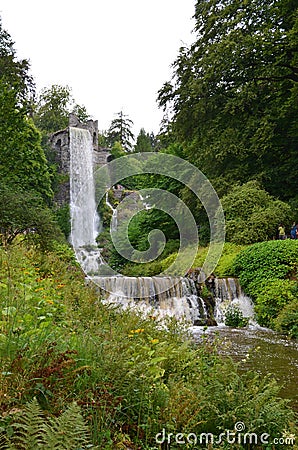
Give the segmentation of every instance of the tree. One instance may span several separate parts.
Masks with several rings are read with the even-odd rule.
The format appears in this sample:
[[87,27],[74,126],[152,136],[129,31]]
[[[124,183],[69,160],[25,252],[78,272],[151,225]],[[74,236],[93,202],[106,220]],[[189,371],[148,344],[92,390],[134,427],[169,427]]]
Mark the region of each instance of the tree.
[[26,60],[19,61],[15,59],[15,53],[11,39],[8,33],[2,29],[0,21],[0,52],[1,56],[0,61],[0,179],[7,184],[19,186],[24,189],[34,190],[47,199],[51,198],[50,176],[48,170],[46,158],[41,146],[41,138],[40,134],[28,116],[32,97],[34,93],[32,77],[28,74],[29,65]]
[[186,156],[211,179],[223,179],[229,184],[259,178],[269,192],[286,200],[294,194],[298,172],[297,166],[292,164],[297,157],[298,74],[297,57],[298,38],[297,29],[298,24],[297,3],[291,0],[249,0],[238,2],[231,0],[197,0],[195,11],[196,27],[196,40],[189,48],[182,47],[175,62],[173,80],[164,84],[159,93],[159,104],[172,114],[171,128],[177,140],[184,144]]
[[150,135],[150,134],[145,132],[144,128],[141,128],[141,129],[137,138],[136,145],[135,143],[134,150],[136,152],[149,152],[153,151],[152,143],[154,143],[154,136]]
[[222,198],[222,203],[226,218],[226,240],[239,244],[250,244],[271,239],[276,235],[277,228],[280,223],[287,224],[291,223],[290,219],[291,211],[289,205],[271,196],[254,181],[249,181],[243,185],[234,187],[229,194]]
[[16,186],[9,186],[1,181],[0,186],[0,243],[5,247],[10,245],[18,238],[29,240],[44,249],[49,248],[54,240],[62,239],[62,234],[55,220],[52,212],[44,203],[41,197],[34,191],[28,191]]
[[11,37],[7,31],[3,29],[1,18],[0,16],[0,76],[2,87],[5,86],[8,90],[12,90],[15,94],[16,105],[19,109],[23,108],[25,113],[31,111],[32,104],[35,94],[35,85],[32,77],[29,73],[29,63],[27,59],[17,60],[16,57],[16,52],[14,48],[14,43],[11,38]]
[[52,133],[68,126],[69,118],[69,114],[72,112],[83,122],[87,121],[90,117],[87,112],[85,107],[76,104],[72,96],[70,86],[53,85],[49,88],[44,88],[40,93],[38,101],[35,109],[34,118],[34,122],[39,129],[47,133]]
[[135,138],[131,130],[132,124],[133,126],[133,121],[126,115],[121,111],[117,114],[117,118],[112,120],[110,127],[108,131],[108,140],[109,146],[113,146],[116,141],[120,142],[121,146],[123,147],[125,151],[131,151],[132,145],[131,141]]

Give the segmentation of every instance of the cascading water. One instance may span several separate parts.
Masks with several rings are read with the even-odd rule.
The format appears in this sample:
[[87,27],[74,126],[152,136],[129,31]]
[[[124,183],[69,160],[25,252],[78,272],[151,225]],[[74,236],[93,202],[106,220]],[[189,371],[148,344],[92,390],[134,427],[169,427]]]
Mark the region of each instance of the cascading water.
[[135,277],[116,276],[112,277],[101,277],[99,281],[95,276],[94,280],[102,287],[103,291],[110,293],[106,297],[106,302],[119,304],[124,308],[132,307],[144,313],[156,316],[162,318],[171,316],[179,319],[183,318],[189,322],[194,323],[199,320],[206,319],[204,312],[203,301],[198,297],[195,285],[193,281],[182,277]]
[[214,293],[215,299],[214,317],[216,321],[219,325],[224,325],[227,312],[229,308],[237,307],[241,312],[244,318],[248,318],[250,325],[256,325],[254,317],[254,308],[252,300],[248,296],[244,295],[242,291],[238,280],[234,278],[224,278],[220,279],[215,279]]
[[87,273],[96,273],[101,262],[100,253],[96,244],[96,237],[98,233],[100,223],[96,208],[95,197],[95,191],[93,173],[93,147],[91,133],[87,130],[79,128],[69,127],[70,145],[70,201],[71,223],[71,230],[70,241],[76,252],[77,257],[86,274]]
[[118,220],[117,209],[118,208],[114,208],[112,204],[111,204],[109,200],[108,191],[106,192],[106,196],[105,198],[106,204],[112,211],[111,226],[111,230],[114,231],[117,229]]

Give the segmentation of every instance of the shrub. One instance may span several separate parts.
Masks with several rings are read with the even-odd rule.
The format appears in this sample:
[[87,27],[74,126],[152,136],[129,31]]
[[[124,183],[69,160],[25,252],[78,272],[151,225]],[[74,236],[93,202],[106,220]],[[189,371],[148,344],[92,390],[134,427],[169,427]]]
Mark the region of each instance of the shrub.
[[275,199],[264,190],[260,186],[256,181],[250,181],[241,186],[237,186],[227,195],[222,200],[222,204],[225,212],[226,220],[226,240],[239,244],[248,244],[268,240],[275,236],[277,224],[289,222],[291,211],[289,205],[279,200]]
[[297,274],[298,262],[298,241],[294,240],[287,240],[285,241],[270,241],[255,244],[241,251],[234,261],[232,269],[235,276],[239,277],[240,283],[245,292],[255,298],[259,291],[260,287],[263,289],[265,283],[274,279],[294,278]]
[[274,322],[275,330],[287,333],[290,337],[298,339],[298,300],[297,298],[283,308],[283,309],[277,317]]
[[230,305],[226,311],[225,324],[227,326],[236,328],[241,327],[245,327],[248,323],[249,319],[244,317],[242,312],[238,307],[234,305]]
[[233,262],[233,269],[234,275],[238,276],[242,287],[247,294],[251,296],[255,304],[255,309],[258,321],[260,325],[287,332],[293,337],[296,335],[297,323],[297,316],[294,307],[297,296],[298,254],[298,241],[294,240],[287,240],[285,241],[272,241],[255,244],[240,252]]
[[258,323],[263,326],[268,326],[275,329],[275,319],[287,304],[291,303],[294,298],[293,290],[294,290],[297,282],[286,280],[272,280],[265,283],[261,292],[257,296],[255,302],[255,310],[257,318]]

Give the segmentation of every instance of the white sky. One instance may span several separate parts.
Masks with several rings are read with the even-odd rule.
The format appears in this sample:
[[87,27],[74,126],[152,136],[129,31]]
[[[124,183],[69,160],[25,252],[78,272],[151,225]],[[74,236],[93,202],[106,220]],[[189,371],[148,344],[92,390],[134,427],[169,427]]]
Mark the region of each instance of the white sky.
[[195,39],[191,32],[194,26],[193,19],[195,0],[87,0],[83,1],[55,0],[48,1],[34,0],[0,0],[0,10],[3,26],[9,33],[14,41],[18,57],[29,59],[31,63],[31,72],[36,82],[38,91],[42,88],[53,84],[68,85],[72,88],[72,93],[77,103],[84,105],[91,116],[99,121],[99,130],[106,130],[117,112],[121,110],[134,121],[133,132],[137,134],[142,126],[148,132],[158,132],[162,114],[156,104],[157,92],[165,81],[170,80],[172,72],[170,65],[174,62],[181,45],[189,44]]

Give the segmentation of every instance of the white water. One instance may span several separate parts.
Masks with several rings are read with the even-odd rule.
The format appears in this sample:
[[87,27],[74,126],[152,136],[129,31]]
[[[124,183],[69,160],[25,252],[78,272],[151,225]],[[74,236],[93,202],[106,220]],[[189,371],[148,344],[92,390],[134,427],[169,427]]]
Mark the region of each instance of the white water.
[[226,316],[227,310],[232,307],[237,307],[241,312],[244,318],[249,318],[249,325],[256,326],[256,322],[254,318],[254,308],[252,300],[248,296],[244,295],[242,291],[238,280],[234,278],[224,278],[222,279],[215,279],[215,296],[216,302],[214,310],[214,317],[218,325],[224,325]]
[[76,252],[77,258],[86,273],[96,273],[99,264],[101,263],[100,254],[97,248],[96,241],[100,223],[96,208],[95,197],[95,191],[93,173],[93,147],[91,134],[88,130],[71,127],[69,128],[70,142],[70,198],[71,230],[70,241]]
[[106,192],[106,196],[105,198],[106,204],[112,211],[111,226],[111,230],[114,231],[117,229],[118,221],[118,219],[117,208],[114,208],[112,204],[110,203],[108,195],[108,191]]
[[151,315],[157,318],[174,317],[178,319],[183,319],[191,323],[203,317],[201,313],[204,309],[202,300],[197,296],[196,289],[193,281],[180,277],[135,277],[116,276],[112,277],[94,277],[94,281],[101,286],[103,295],[106,297],[105,303],[121,305],[122,308],[133,308],[147,315]]

